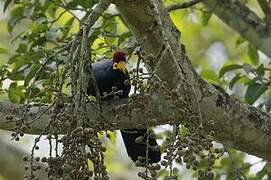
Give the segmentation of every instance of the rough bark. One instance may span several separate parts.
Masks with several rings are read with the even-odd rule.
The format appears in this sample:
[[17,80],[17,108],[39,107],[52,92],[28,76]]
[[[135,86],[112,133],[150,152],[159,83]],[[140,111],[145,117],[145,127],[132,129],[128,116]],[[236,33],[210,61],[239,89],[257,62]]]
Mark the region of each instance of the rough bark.
[[[138,124],[146,125],[147,123],[153,126],[162,124],[181,123],[187,123],[191,126],[196,126],[200,123],[207,124],[211,121],[214,123],[215,131],[214,139],[221,143],[267,160],[271,160],[271,123],[270,114],[252,106],[242,103],[235,98],[228,95],[222,90],[213,86],[202,80],[194,70],[188,59],[182,51],[182,47],[179,38],[180,34],[172,22],[164,6],[160,0],[147,1],[143,0],[124,0],[115,0],[116,5],[129,27],[143,47],[145,62],[149,68],[153,70],[155,74],[150,94],[135,96],[128,99],[102,104],[104,116],[110,122],[118,124],[117,128],[128,128],[138,127]],[[13,124],[6,124],[4,117],[9,114],[20,116],[22,109],[14,107],[12,104],[0,103],[0,128],[9,130]],[[33,124],[29,133],[38,133],[48,122],[50,111],[38,121]],[[88,111],[92,124],[101,121],[99,114],[90,105]],[[31,109],[32,113],[26,118],[33,119],[33,113],[41,112],[41,109]],[[205,127],[207,132],[211,130],[206,125]]]

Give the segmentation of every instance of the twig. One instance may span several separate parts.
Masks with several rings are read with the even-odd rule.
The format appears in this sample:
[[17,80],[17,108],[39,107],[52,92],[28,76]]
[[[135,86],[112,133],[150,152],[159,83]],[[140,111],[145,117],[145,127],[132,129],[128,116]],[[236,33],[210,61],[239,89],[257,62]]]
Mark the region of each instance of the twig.
[[55,102],[54,100],[53,103],[51,103],[43,112],[42,110],[42,114],[41,112],[37,117],[36,115],[35,119],[32,120],[28,123],[31,124],[36,121],[38,120],[46,113],[54,106]]
[[60,1],[55,2],[56,4],[66,10],[64,11],[67,12],[68,12],[76,19],[81,23],[81,20],[69,9],[68,9],[64,3]]
[[[90,14],[87,19],[82,30],[84,37],[83,35],[82,40],[84,40],[84,42],[90,44],[90,45],[94,42],[89,42],[89,39],[87,39],[89,32],[90,29],[102,14],[107,8],[110,4],[110,1],[108,0],[101,0],[99,3]],[[100,111],[101,109],[101,96],[99,92],[96,80],[95,80],[93,72],[91,68],[89,68],[90,73],[90,77],[89,78],[95,90],[96,94],[97,105],[99,109]],[[89,55],[89,47],[86,46],[86,44],[82,44],[87,48],[84,48],[86,52],[85,52],[87,57],[90,58]]]
[[85,23],[86,27],[86,29],[90,30],[90,29],[102,14],[108,7],[110,5],[110,1],[108,0],[101,0],[98,4],[93,10],[88,17]]
[[203,0],[190,0],[192,1],[182,3],[178,3],[174,4],[171,5],[166,8],[168,12],[181,9],[189,8],[201,2]]
[[[140,52],[141,51],[137,51],[136,53],[138,57],[137,65],[136,70],[136,78],[140,77],[139,76],[139,68],[141,61],[143,58]],[[134,94],[136,94],[137,90],[137,86],[138,88],[137,83],[134,88]]]
[[55,22],[59,20],[67,11],[66,9],[60,13],[57,18],[53,19],[54,20],[47,22],[51,24],[50,26],[50,30],[51,28]]
[[50,60],[54,58],[59,54],[65,51],[66,50],[68,50],[70,46],[70,43],[67,44],[67,45],[55,52],[47,58],[45,59],[44,63],[41,64],[41,66],[36,72],[34,76],[35,77],[33,82],[35,82],[39,76],[39,74],[43,69],[44,71],[44,67],[50,62]]

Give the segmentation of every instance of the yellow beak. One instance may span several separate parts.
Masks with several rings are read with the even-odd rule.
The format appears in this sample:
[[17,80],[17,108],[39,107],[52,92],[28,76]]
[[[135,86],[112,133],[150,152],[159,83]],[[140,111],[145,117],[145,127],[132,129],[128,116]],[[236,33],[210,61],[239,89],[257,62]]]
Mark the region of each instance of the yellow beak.
[[128,72],[127,71],[126,66],[126,62],[125,61],[121,61],[117,63],[116,61],[113,65],[113,69],[115,69],[119,70],[124,73]]

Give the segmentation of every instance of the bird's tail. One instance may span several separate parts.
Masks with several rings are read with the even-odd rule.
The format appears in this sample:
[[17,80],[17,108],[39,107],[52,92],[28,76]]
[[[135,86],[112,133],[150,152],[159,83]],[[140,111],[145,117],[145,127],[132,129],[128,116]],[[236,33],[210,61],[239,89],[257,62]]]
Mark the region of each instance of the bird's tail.
[[[137,161],[139,156],[146,159],[146,153],[147,143],[146,145],[147,137],[147,130],[145,129],[129,129],[125,130],[121,130],[122,137],[129,157],[135,162]],[[161,154],[159,146],[158,146],[155,138],[151,136],[149,136],[149,145],[152,147],[149,147],[148,152],[148,162],[151,163],[155,163],[159,162],[161,158]],[[136,140],[137,138],[141,139],[138,137],[143,137],[142,142],[136,142]],[[142,160],[139,161],[142,162]],[[153,147],[155,148],[150,148]]]

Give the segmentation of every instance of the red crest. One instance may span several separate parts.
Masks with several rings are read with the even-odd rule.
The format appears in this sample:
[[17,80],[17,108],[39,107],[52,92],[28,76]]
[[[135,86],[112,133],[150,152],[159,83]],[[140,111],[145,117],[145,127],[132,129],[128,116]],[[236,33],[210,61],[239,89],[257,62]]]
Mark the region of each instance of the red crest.
[[121,50],[118,50],[114,52],[113,57],[113,62],[117,62],[124,61],[126,62],[126,53],[125,52]]

